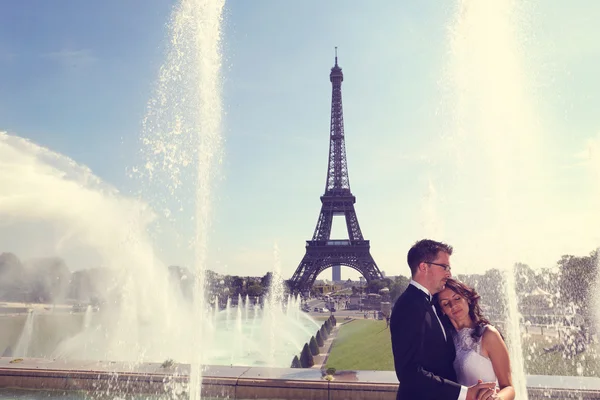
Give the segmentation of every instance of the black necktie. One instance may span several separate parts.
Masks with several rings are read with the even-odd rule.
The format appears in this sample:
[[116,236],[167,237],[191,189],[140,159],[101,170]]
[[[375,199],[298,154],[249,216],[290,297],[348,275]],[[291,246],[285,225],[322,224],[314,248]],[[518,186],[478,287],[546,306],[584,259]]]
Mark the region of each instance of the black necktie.
[[430,295],[424,292],[422,293],[425,295],[426,300],[429,305],[433,305],[433,296]]

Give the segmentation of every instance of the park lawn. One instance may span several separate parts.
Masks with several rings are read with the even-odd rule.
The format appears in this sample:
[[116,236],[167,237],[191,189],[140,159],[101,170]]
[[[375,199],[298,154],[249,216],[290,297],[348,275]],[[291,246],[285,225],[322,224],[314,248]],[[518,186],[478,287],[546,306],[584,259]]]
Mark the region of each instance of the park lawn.
[[394,370],[390,333],[385,321],[371,320],[354,320],[346,324],[340,326],[338,334],[333,343],[326,367],[338,370]]
[[[386,326],[385,321],[363,320],[355,320],[341,326],[338,335],[333,344],[326,366],[338,370],[394,370],[390,333]],[[543,347],[550,347],[558,342],[558,339],[533,335],[524,338],[522,343],[524,356],[524,367],[526,375],[600,376],[600,345],[591,345],[587,351],[570,359],[563,358],[562,352],[545,352]]]

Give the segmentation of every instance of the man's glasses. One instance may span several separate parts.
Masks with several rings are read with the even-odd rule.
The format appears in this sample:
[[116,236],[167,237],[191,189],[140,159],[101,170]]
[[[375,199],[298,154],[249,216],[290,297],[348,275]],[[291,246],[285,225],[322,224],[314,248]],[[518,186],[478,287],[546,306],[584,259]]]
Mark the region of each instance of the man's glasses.
[[451,271],[451,267],[450,265],[442,264],[431,262],[425,262],[425,263],[438,266],[442,268],[446,271]]

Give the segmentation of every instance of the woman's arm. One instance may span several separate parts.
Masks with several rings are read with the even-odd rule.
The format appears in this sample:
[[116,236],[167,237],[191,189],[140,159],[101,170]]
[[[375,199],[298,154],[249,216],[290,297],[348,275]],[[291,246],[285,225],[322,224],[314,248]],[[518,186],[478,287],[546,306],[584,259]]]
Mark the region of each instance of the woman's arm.
[[492,326],[488,326],[485,331],[482,337],[482,354],[490,359],[500,388],[498,394],[502,400],[514,400],[515,396],[515,392],[512,383],[512,379],[510,361],[507,347],[498,330]]

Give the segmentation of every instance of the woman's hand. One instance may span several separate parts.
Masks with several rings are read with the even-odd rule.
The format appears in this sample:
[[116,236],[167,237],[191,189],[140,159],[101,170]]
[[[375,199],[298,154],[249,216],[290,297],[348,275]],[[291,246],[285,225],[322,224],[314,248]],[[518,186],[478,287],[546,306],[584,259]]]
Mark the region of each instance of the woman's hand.
[[478,395],[477,400],[503,400],[501,396],[498,394],[499,390],[498,388],[487,388],[489,389],[481,390]]

